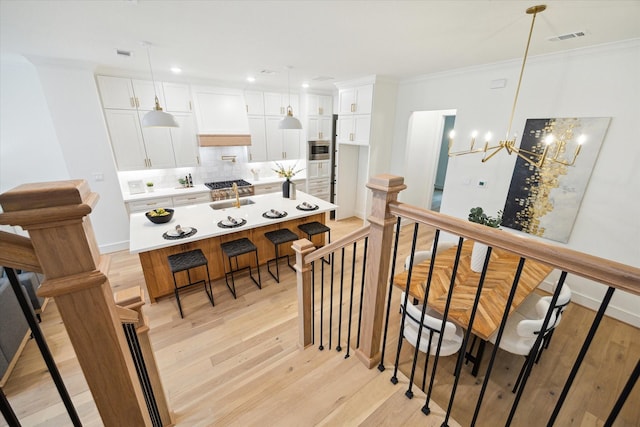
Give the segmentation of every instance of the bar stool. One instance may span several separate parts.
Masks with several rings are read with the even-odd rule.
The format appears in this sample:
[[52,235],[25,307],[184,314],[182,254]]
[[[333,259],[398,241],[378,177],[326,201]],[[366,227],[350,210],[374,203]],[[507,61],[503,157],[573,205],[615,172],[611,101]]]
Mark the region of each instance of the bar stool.
[[[222,250],[228,258],[229,268],[228,273],[225,268],[225,281],[235,300],[236,297],[236,293],[234,277],[234,273],[240,271],[247,269],[249,270],[249,275],[253,282],[261,289],[261,281],[258,257],[257,247],[247,238],[238,239],[220,244]],[[238,262],[237,257],[250,252],[255,252],[256,266],[258,274],[258,281],[253,277],[250,265],[238,269]],[[236,268],[233,268],[231,258],[235,258]],[[228,276],[231,275],[231,285],[229,285]]]
[[[298,227],[300,230],[307,234],[307,237],[310,242],[313,235],[320,234],[327,232],[328,234],[328,244],[331,240],[331,228],[317,221],[307,223],[301,224]],[[331,262],[323,257],[323,262],[328,264]]]
[[[191,251],[170,255],[168,257],[169,266],[172,273],[174,285],[174,292],[178,305],[181,318],[184,318],[179,293],[180,290],[202,283],[204,284],[205,291],[213,307],[214,303],[208,266],[208,261],[200,249],[196,249]],[[201,266],[206,268],[208,281],[201,280],[191,283],[190,270]],[[181,272],[186,270],[189,283],[185,285],[178,286],[176,279],[176,273]]]
[[[279,251],[278,249],[279,245],[300,239],[297,235],[287,228],[276,230],[265,233],[264,236],[274,244],[275,258],[271,259],[267,261],[267,270],[275,280],[279,284],[279,267],[278,260],[285,258],[287,259],[287,265],[294,271],[295,271],[294,267],[290,263],[289,254],[279,256]],[[270,269],[269,263],[275,261],[276,271],[275,276]]]

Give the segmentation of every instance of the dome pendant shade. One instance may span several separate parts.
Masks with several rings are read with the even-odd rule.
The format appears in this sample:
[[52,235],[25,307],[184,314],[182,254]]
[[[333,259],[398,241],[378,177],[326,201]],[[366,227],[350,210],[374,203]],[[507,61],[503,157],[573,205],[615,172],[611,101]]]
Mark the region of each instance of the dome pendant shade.
[[291,106],[287,106],[287,114],[279,123],[278,129],[295,129],[297,130],[302,129],[301,121],[293,116],[293,112]]
[[179,126],[173,115],[170,114],[163,111],[159,104],[157,97],[156,96],[155,103],[155,109],[145,114],[142,119],[142,126],[145,127],[179,127]]

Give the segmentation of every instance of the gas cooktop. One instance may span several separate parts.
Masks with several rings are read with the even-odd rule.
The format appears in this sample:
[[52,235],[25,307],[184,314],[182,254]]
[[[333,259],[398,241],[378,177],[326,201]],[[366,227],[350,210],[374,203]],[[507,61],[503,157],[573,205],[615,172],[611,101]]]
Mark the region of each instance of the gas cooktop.
[[205,186],[212,190],[225,189],[230,189],[234,183],[239,187],[248,186],[252,186],[248,181],[242,180],[234,180],[224,181],[205,183]]

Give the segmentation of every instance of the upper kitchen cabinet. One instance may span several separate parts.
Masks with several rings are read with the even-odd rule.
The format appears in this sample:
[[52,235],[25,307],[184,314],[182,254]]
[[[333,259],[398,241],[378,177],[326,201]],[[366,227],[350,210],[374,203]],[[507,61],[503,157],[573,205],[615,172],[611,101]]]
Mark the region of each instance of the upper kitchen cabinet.
[[297,94],[280,93],[266,92],[264,94],[264,114],[268,116],[284,116],[287,112],[287,108],[290,104],[295,117],[299,112],[299,98]]
[[349,88],[339,89],[338,109],[339,108],[338,114],[371,114],[373,101],[373,85],[371,84],[363,85]]
[[316,117],[307,117],[307,140],[331,140],[332,138],[331,132],[332,126],[332,118],[328,117],[322,117],[320,116]]
[[330,117],[332,116],[333,102],[333,97],[329,95],[306,94],[306,111],[308,116]]
[[172,113],[179,125],[179,128],[168,128],[171,135],[176,167],[185,167],[200,166],[200,161],[198,142],[196,136],[196,130],[192,113]]
[[162,85],[164,91],[165,103],[160,105],[164,107],[165,111],[172,112],[192,112],[192,104],[189,86],[186,84],[167,82],[163,82]]
[[155,107],[155,97],[157,96],[161,107],[166,107],[165,99],[161,82],[155,82],[155,89],[152,81],[140,80],[132,80],[133,88],[136,99],[136,105],[139,110],[152,111]]
[[249,162],[263,162],[268,160],[265,124],[265,120],[263,116],[250,116],[248,117],[251,139],[251,144],[248,148],[248,158]]
[[300,141],[301,132],[299,130],[279,129],[279,123],[282,118],[276,117],[267,117],[265,120],[267,151],[268,160],[278,160],[297,159],[301,158]]
[[220,135],[249,135],[249,128],[244,97],[242,91],[233,89],[213,87],[194,86],[192,89],[197,125],[199,134]]
[[104,108],[133,110],[137,109],[146,110],[152,110],[155,106],[155,98],[156,92],[160,103],[164,107],[164,96],[162,84],[158,82],[154,92],[154,87],[152,81],[134,80],[128,78],[105,76],[97,76],[97,80]]
[[246,113],[249,115],[265,115],[264,99],[263,92],[253,91],[245,91],[244,94],[246,105]]
[[337,123],[337,135],[336,142],[343,144],[369,145],[371,122],[371,115],[347,115],[345,116],[339,116]]

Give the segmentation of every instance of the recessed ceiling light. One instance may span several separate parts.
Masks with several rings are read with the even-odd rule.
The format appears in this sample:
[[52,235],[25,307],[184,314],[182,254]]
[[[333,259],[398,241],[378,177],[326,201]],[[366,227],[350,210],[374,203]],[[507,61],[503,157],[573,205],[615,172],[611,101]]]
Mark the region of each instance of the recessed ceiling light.
[[175,74],[180,74],[182,71],[182,69],[178,67],[171,67],[171,72],[173,72]]
[[252,83],[256,81],[256,78],[252,76],[249,76],[245,79],[249,82]]
[[308,84],[310,83],[304,82],[302,84],[303,89],[304,88],[309,88],[310,85]]

